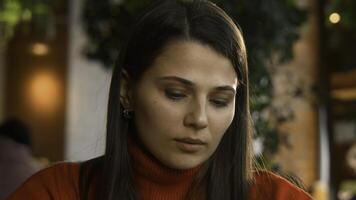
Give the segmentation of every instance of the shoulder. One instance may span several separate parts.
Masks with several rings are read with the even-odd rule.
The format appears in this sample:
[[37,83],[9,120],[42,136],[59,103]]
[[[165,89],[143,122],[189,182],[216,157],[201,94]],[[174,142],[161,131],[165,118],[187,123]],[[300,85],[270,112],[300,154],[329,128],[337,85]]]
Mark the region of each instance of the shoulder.
[[284,199],[297,200],[312,200],[313,198],[307,193],[303,190],[282,177],[269,171],[262,170],[254,172],[254,180],[251,187],[250,192],[251,200],[264,199],[269,199],[280,200]]
[[64,180],[64,178],[69,176],[72,177],[79,174],[80,163],[66,162],[57,162],[59,163],[55,163],[48,167],[40,171],[33,175],[33,178],[37,177],[41,177],[47,179],[49,178],[52,179]]
[[14,200],[27,199],[32,200],[63,199],[73,200],[77,199],[79,185],[79,173],[80,163],[73,163],[63,162],[54,164],[38,172],[32,176],[26,181],[10,196],[9,200]]

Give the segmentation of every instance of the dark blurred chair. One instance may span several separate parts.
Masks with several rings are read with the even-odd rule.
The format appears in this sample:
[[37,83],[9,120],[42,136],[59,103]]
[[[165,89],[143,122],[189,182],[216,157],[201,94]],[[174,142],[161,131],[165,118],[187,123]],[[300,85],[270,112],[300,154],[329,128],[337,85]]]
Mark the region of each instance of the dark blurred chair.
[[31,141],[30,132],[28,128],[24,123],[19,120],[15,119],[11,119],[6,121],[0,125],[0,192],[0,200],[3,200],[26,180],[30,176],[42,168],[42,164],[35,159],[32,154],[31,145]]

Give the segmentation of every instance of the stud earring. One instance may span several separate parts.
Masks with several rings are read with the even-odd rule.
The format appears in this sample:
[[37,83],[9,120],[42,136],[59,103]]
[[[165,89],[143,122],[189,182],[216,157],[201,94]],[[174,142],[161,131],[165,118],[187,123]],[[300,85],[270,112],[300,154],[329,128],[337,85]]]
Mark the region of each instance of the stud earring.
[[134,111],[129,109],[124,109],[123,114],[124,118],[127,119],[132,119],[133,117]]

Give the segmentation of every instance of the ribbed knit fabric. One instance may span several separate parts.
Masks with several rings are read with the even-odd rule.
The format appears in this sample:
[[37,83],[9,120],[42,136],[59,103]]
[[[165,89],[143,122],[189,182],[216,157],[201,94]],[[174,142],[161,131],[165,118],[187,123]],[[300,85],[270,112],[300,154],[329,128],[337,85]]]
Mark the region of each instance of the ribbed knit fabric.
[[150,154],[148,154],[141,149],[136,143],[129,139],[129,151],[131,155],[133,161],[134,169],[134,178],[137,189],[141,200],[184,200],[193,182],[195,177],[198,173],[201,167],[202,166],[198,166],[194,168],[185,170],[178,170],[169,168],[165,166]]

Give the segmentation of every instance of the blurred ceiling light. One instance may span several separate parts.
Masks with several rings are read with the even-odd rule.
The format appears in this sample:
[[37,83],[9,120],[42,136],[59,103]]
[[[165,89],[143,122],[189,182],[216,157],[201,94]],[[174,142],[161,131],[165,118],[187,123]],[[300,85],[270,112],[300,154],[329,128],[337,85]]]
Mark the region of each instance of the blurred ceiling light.
[[336,24],[340,22],[341,18],[340,14],[339,14],[335,12],[333,13],[329,16],[329,18],[330,22],[334,24]]
[[347,101],[352,101],[356,100],[356,87],[352,88],[338,89],[331,90],[333,91],[331,93],[333,98],[335,99]]
[[48,45],[47,45],[43,43],[37,43],[33,44],[33,45],[31,49],[32,54],[36,55],[37,56],[43,56],[48,54],[49,50],[49,49]]
[[60,86],[58,82],[54,76],[52,74],[48,73],[37,73],[32,79],[30,83],[30,89],[29,91],[32,104],[35,108],[40,110],[43,111],[53,111],[58,105],[60,97]]

